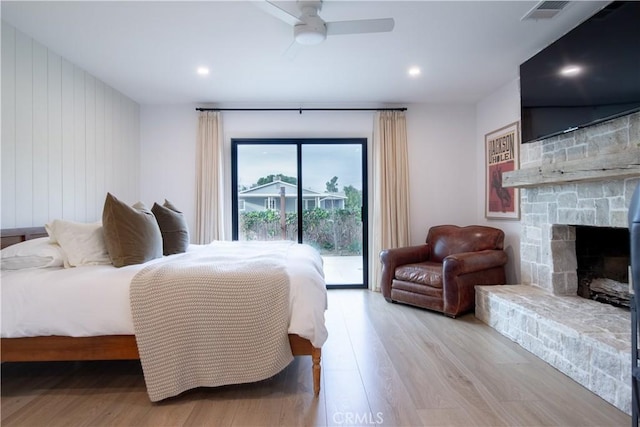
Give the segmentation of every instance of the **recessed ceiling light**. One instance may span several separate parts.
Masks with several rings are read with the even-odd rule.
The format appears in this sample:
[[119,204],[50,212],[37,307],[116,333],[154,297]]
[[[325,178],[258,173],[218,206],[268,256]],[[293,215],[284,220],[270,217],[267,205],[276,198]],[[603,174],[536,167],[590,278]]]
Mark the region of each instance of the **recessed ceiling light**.
[[582,71],[582,67],[575,65],[569,65],[564,67],[560,70],[560,74],[563,76],[570,77],[575,76],[581,73]]
[[197,69],[197,73],[200,75],[205,76],[209,74],[209,69],[206,67],[198,67]]
[[415,66],[410,68],[409,67],[408,74],[412,77],[416,77],[420,75],[421,73],[421,71],[419,67]]

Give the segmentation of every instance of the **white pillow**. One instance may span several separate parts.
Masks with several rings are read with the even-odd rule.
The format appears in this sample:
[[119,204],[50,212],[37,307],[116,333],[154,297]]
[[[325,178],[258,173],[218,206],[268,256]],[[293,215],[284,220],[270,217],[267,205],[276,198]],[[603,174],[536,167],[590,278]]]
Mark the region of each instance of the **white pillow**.
[[102,225],[100,222],[92,223],[82,223],[60,220],[54,220],[53,222],[45,225],[46,230],[50,237],[51,242],[57,242],[60,246],[66,255],[65,262],[65,267],[72,267],[84,265],[111,264],[111,260],[108,254],[106,245],[104,241]]
[[58,244],[51,243],[49,238],[43,237],[25,241],[12,245],[0,251],[1,263],[1,269],[6,270],[12,270],[28,268],[55,267],[60,267],[64,265],[64,253]]

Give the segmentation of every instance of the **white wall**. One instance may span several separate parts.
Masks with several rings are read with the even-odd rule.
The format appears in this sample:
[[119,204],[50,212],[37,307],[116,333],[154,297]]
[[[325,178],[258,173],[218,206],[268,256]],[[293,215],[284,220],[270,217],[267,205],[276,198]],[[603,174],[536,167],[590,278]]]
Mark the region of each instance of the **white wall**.
[[[411,206],[411,221],[412,239],[416,244],[424,241],[428,227],[440,223],[471,224],[476,218],[474,208],[476,175],[474,140],[475,130],[474,107],[431,106],[422,105],[408,105],[407,120]],[[195,160],[198,114],[195,110],[196,105],[141,106],[141,134],[142,166],[141,199],[146,203],[168,199],[184,212],[192,231],[195,226]],[[230,142],[232,138],[278,138],[363,137],[371,141],[373,129],[373,112],[247,112],[223,112],[223,130],[226,147],[226,188],[230,188]],[[230,230],[230,198],[226,204],[227,229]]]
[[515,80],[506,84],[478,103],[476,107],[476,113],[477,169],[476,174],[478,178],[475,192],[478,216],[478,222],[501,229],[505,232],[505,247],[509,256],[509,261],[507,267],[507,281],[510,285],[519,283],[520,277],[520,235],[521,229],[519,220],[488,220],[484,219],[485,206],[484,202],[485,192],[485,169],[484,138],[486,134],[509,124],[520,120],[520,104],[519,81]]
[[474,204],[477,178],[475,174],[476,167],[475,132],[475,112],[473,106],[442,106],[422,104],[410,106],[407,116],[411,213],[411,239],[413,244],[424,243],[428,229],[432,226],[442,224],[469,225],[476,223],[476,213]]
[[155,201],[161,205],[166,198],[184,213],[193,237],[195,230],[196,158],[196,144],[198,120],[198,116],[193,105],[173,105],[169,106],[140,106],[140,128],[141,154],[140,173],[141,177],[140,188],[140,200],[151,207]]
[[2,94],[1,151],[2,159],[1,228],[41,226],[47,221],[58,218],[87,222],[101,219],[104,200],[107,190],[125,201],[136,202],[139,191],[139,106],[128,98],[6,23],[2,22]]

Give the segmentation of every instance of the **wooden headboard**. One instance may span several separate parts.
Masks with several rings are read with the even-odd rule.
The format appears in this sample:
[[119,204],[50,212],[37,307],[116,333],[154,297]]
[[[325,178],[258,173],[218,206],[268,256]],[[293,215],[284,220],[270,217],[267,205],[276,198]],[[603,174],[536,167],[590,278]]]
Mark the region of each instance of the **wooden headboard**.
[[46,237],[48,235],[44,227],[27,227],[25,228],[4,229],[0,230],[0,246],[3,250],[6,247],[25,241],[41,237]]

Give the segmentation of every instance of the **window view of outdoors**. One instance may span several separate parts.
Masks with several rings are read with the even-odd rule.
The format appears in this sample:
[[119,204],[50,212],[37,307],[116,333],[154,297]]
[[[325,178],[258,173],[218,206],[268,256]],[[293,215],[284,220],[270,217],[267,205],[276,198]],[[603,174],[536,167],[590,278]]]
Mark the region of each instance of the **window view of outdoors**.
[[[297,148],[296,144],[238,144],[237,149],[237,202],[238,240],[288,240],[297,241],[300,233],[303,242],[316,248],[323,257],[327,284],[355,285],[363,283],[363,233],[362,210],[363,195],[362,176],[362,146],[358,144],[302,144],[301,149],[301,175],[298,181]],[[298,183],[302,183],[302,211],[298,212]],[[299,229],[298,215],[302,215],[302,230]]]

